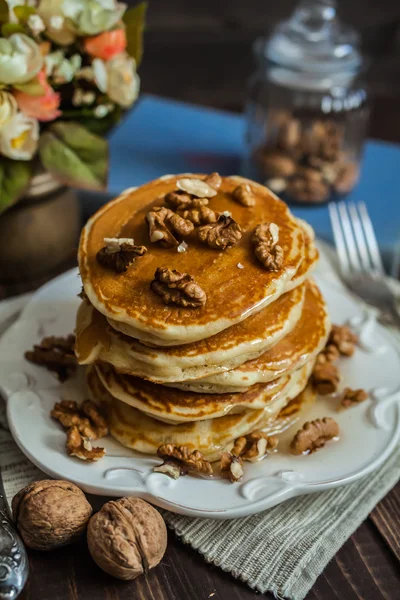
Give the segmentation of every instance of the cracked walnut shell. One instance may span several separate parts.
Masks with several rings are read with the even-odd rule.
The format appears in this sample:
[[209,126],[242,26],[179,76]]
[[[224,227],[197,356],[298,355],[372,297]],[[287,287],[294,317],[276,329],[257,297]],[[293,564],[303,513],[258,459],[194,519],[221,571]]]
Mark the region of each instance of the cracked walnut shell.
[[34,482],[23,489],[12,499],[12,508],[13,516],[24,543],[30,548],[40,550],[49,550],[75,542],[84,532],[92,513],[92,509],[83,492],[74,484],[67,481],[46,480]]
[[126,497],[105,504],[100,511],[91,518],[88,526],[87,535],[88,548],[93,559],[102,570],[113,576],[122,580],[132,580],[156,566],[163,558],[167,545],[167,531],[166,526],[160,514],[148,503],[138,498]]
[[339,436],[339,427],[335,420],[329,417],[325,417],[322,419],[317,419],[313,421],[305,423],[302,428],[295,435],[291,443],[290,449],[292,454],[298,455],[306,453],[310,454],[325,446],[326,442]]
[[232,217],[221,214],[216,222],[206,225],[204,225],[197,230],[198,237],[200,241],[207,244],[212,248],[219,250],[224,250],[237,244],[242,239],[242,231],[240,226]]
[[189,274],[166,268],[157,267],[155,274],[154,279],[151,283],[151,289],[158,295],[162,297],[165,304],[176,304],[183,307],[197,308],[203,306],[206,302],[207,297],[204,291],[194,280]]
[[99,250],[96,256],[97,260],[102,266],[113,269],[118,273],[125,272],[137,257],[141,257],[147,252],[147,248],[144,246],[135,246],[133,238],[104,238],[105,246]]

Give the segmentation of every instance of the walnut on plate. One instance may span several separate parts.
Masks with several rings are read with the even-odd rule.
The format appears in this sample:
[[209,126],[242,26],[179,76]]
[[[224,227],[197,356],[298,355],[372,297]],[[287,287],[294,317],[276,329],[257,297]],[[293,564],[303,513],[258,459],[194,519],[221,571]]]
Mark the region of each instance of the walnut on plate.
[[197,308],[203,306],[206,302],[207,296],[203,289],[194,281],[193,277],[186,273],[180,273],[179,271],[158,267],[155,273],[154,279],[151,283],[151,289],[158,295],[162,297],[165,304],[176,304],[183,307]]
[[236,455],[231,452],[222,452],[220,460],[220,468],[222,476],[226,478],[229,478],[232,483],[239,481],[242,477],[244,473],[243,462],[241,457]]
[[310,422],[306,422],[300,430],[295,435],[291,443],[290,449],[292,454],[297,455],[303,454],[305,453],[310,454],[325,446],[326,442],[339,436],[339,427],[335,420],[329,417],[325,417],[322,419],[317,419]]
[[32,363],[42,366],[55,373],[60,381],[62,382],[69,378],[76,370],[77,366],[77,360],[74,352],[75,336],[71,334],[66,337],[60,337],[52,336],[43,338],[39,344],[34,345],[33,350],[25,352],[25,358]]
[[133,238],[104,238],[105,246],[99,250],[96,256],[97,260],[101,265],[114,270],[118,273],[125,272],[135,259],[142,256],[147,252],[147,248],[144,246],[135,246]]
[[95,404],[89,400],[84,401],[79,407],[75,401],[62,400],[60,403],[56,403],[50,414],[54,419],[58,420],[67,432],[66,448],[69,455],[91,462],[96,461],[103,457],[106,454],[104,448],[94,448],[90,440],[95,440],[105,436],[108,432],[108,427],[106,421]]
[[138,498],[127,497],[108,502],[90,519],[87,531],[88,548],[93,559],[102,570],[113,576],[123,580],[132,580],[156,566],[161,560],[164,555],[167,545],[167,531],[166,526],[159,512],[146,502]]
[[201,226],[197,231],[198,237],[200,241],[207,244],[212,248],[219,250],[224,250],[237,244],[242,239],[242,231],[240,226],[232,217],[221,214],[216,222],[206,225]]
[[343,392],[341,400],[341,405],[343,408],[347,408],[355,406],[368,399],[368,393],[366,390],[362,389],[353,390],[352,388],[346,387]]
[[279,227],[274,223],[261,223],[254,229],[252,237],[252,242],[254,246],[254,251],[257,258],[268,271],[277,271],[282,267],[284,259],[283,248],[278,244],[279,238]]
[[13,518],[24,542],[30,548],[40,550],[49,550],[75,542],[84,532],[92,513],[92,509],[84,494],[75,484],[61,480],[44,480],[31,483],[15,495],[12,501]]
[[319,395],[328,395],[337,391],[340,381],[340,377],[338,369],[332,362],[326,362],[324,363],[316,362],[311,377],[314,388]]
[[159,447],[157,451],[158,456],[164,460],[163,464],[158,466],[154,467],[154,471],[166,474],[175,479],[182,475],[189,473],[196,473],[208,476],[213,474],[213,469],[211,463],[205,459],[202,453],[197,450],[193,450],[186,446],[176,446],[172,444],[164,444]]
[[270,451],[275,450],[278,445],[279,439],[275,436],[270,436],[266,433],[261,431],[256,431],[244,436],[239,437],[235,442],[231,452],[234,456],[239,456],[244,460],[252,462],[255,462],[266,455]]
[[335,346],[341,355],[346,356],[351,356],[355,353],[355,348],[358,342],[358,337],[347,325],[341,326],[337,325],[333,325],[331,331],[328,341],[328,344]]
[[179,246],[179,242],[176,238],[174,234],[185,236],[189,235],[194,229],[193,223],[177,214],[170,209],[165,207],[153,207],[152,210],[147,213],[146,217],[149,227],[149,235],[151,243],[157,243],[166,248]]

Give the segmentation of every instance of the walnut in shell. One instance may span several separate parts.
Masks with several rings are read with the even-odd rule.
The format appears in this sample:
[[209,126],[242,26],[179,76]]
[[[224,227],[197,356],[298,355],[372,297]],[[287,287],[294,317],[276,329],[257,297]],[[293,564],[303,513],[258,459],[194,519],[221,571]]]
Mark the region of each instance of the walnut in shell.
[[92,513],[91,507],[82,491],[74,484],[67,481],[43,480],[28,485],[14,496],[12,503],[13,518],[25,544],[32,549],[49,550],[75,542],[83,534]]
[[87,534],[88,547],[92,557],[99,567],[114,577],[124,580],[131,580],[146,572],[157,565],[164,555],[167,545],[167,532],[165,524],[160,514],[148,503],[138,498],[127,497],[106,503],[99,512],[90,519]]

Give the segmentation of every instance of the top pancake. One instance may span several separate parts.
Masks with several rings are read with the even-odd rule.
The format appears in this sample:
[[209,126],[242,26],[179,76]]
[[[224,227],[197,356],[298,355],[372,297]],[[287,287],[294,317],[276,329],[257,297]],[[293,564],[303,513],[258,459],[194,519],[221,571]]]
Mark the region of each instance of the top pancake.
[[[128,191],[98,211],[88,222],[82,233],[79,252],[79,265],[85,292],[95,308],[109,318],[127,325],[131,336],[144,342],[157,345],[179,345],[209,337],[243,320],[261,309],[284,293],[300,266],[305,254],[305,235],[285,204],[263,186],[238,177],[225,177],[216,196],[210,199],[209,207],[219,212],[229,211],[242,228],[243,236],[238,245],[221,252],[199,243],[195,234],[185,237],[189,249],[184,253],[178,253],[175,248],[163,248],[149,241],[148,228],[144,218],[152,206],[163,205],[165,194],[176,189],[176,181],[183,176],[169,176],[158,179],[132,191]],[[164,305],[161,298],[151,291],[150,285],[157,267],[166,267],[190,274],[207,294],[207,303],[200,308],[182,308],[175,305]],[[148,253],[135,261],[125,273],[118,274],[96,262],[96,254],[103,247],[105,237],[121,237],[134,238],[136,245],[146,245]],[[276,223],[279,228],[279,241],[284,253],[283,267],[277,272],[266,271],[256,259],[251,241],[252,230],[262,222]],[[255,206],[246,208],[233,199],[232,192],[240,183],[249,183],[256,198]],[[204,177],[200,176],[184,175],[188,177]],[[238,268],[240,262],[245,268]]]

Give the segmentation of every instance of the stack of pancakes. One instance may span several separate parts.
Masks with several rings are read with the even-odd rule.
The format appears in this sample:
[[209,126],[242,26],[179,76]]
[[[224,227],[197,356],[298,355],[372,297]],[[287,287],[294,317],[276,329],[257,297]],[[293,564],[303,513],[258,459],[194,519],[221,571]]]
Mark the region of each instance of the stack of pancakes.
[[[259,430],[275,433],[290,425],[315,397],[308,381],[317,355],[325,345],[330,328],[325,303],[318,288],[309,276],[318,259],[311,227],[293,217],[285,204],[263,186],[238,177],[224,177],[207,205],[219,214],[230,215],[240,225],[243,235],[237,244],[221,251],[200,242],[195,231],[185,237],[185,244],[167,248],[150,240],[146,216],[153,206],[165,206],[165,195],[178,189],[182,176],[167,176],[126,192],[97,212],[83,229],[79,253],[80,271],[85,294],[77,315],[76,336],[76,354],[80,364],[88,365],[87,380],[91,397],[107,409],[110,433],[126,447],[154,455],[161,444],[185,445],[198,450],[213,461],[240,436]],[[158,267],[166,268],[189,274],[206,294],[206,304],[195,308],[165,302],[150,286]],[[107,238],[134,238],[135,244],[147,246],[147,253],[137,258],[122,274],[100,263],[97,257]],[[265,223],[277,225],[284,263],[276,270],[267,269],[256,257],[252,237],[255,226]],[[234,190],[242,184],[249,184],[255,205],[245,207],[235,199]],[[205,177],[185,174],[185,178],[201,179]]]

